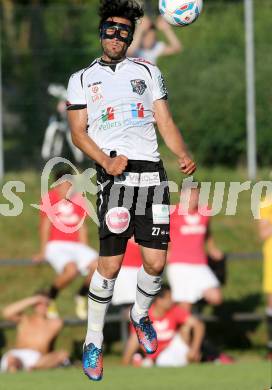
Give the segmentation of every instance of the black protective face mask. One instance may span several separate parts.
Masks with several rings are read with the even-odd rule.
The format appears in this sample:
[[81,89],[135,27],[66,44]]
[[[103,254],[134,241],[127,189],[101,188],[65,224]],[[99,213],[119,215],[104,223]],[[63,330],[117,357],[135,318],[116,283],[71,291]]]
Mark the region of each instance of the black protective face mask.
[[102,25],[100,32],[100,37],[103,39],[112,39],[116,38],[121,41],[127,43],[125,44],[130,45],[133,39],[133,32],[132,27],[126,24],[114,22],[112,21],[105,21]]

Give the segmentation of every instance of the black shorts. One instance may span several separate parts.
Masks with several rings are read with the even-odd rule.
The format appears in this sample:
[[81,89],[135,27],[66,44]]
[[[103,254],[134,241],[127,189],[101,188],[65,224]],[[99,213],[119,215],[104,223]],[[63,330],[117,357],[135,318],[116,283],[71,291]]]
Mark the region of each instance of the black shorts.
[[97,210],[99,222],[100,252],[100,256],[112,256],[125,253],[127,241],[133,234],[136,242],[143,246],[158,249],[166,250],[169,242],[169,212],[170,200],[167,176],[162,161],[157,162],[129,160],[126,170],[123,175],[116,177],[107,174],[101,166],[97,165],[97,183],[98,187]]

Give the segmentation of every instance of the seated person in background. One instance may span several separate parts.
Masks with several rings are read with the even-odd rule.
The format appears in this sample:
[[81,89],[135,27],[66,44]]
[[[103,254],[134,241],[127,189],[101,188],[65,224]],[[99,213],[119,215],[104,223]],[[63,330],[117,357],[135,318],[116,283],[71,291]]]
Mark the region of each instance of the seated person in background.
[[[204,327],[203,323],[172,301],[170,287],[164,283],[161,289],[149,311],[150,318],[157,333],[158,345],[157,351],[151,355],[146,355],[144,361],[137,361],[137,365],[153,365],[153,363],[159,366],[166,366],[181,367],[186,365],[190,362],[198,362],[201,358],[201,354],[200,350],[204,335]],[[136,333],[133,329],[127,343],[123,356],[123,364],[127,365],[133,362],[135,355],[138,350],[139,346]]]
[[136,295],[137,277],[137,273],[139,269],[142,265],[142,259],[140,250],[139,245],[135,242],[133,237],[128,241],[126,250],[121,269],[116,280],[115,285],[112,302],[113,305],[132,305],[135,301]]
[[60,171],[55,174],[55,181],[61,179],[59,183],[42,198],[42,205],[40,231],[40,253],[34,256],[33,260],[37,262],[44,260],[48,261],[58,275],[50,288],[48,295],[51,301],[48,313],[49,318],[55,318],[59,315],[54,301],[57,297],[60,291],[68,285],[80,274],[86,277],[83,284],[75,298],[76,302],[76,313],[79,318],[83,319],[87,319],[87,296],[92,275],[97,266],[98,253],[93,249],[88,246],[88,237],[86,224],[84,222],[79,229],[69,233],[69,229],[75,228],[86,215],[84,198],[78,193],[69,193],[72,187],[72,183],[68,179],[66,175],[72,175],[69,169]]
[[[160,16],[157,19],[156,24],[153,24],[149,17],[145,16],[137,27],[135,32],[133,41],[127,52],[128,57],[135,57],[142,58],[154,64],[157,64],[157,59],[161,56],[167,56],[178,53],[182,50],[182,46],[179,40],[171,26]],[[157,40],[157,30],[161,30],[167,39],[167,43],[162,42]]]
[[[12,321],[17,324],[17,331],[15,344],[15,348],[10,350],[3,355],[0,366],[2,371],[9,372],[15,372],[19,370],[24,370],[47,369],[69,364],[68,355],[67,351],[58,351],[50,352],[51,345],[57,337],[62,329],[63,323],[61,319],[47,319],[47,314],[49,299],[44,295],[37,295],[16,302],[5,307],[3,311],[3,315],[6,320]],[[24,314],[24,311],[31,307],[35,310],[33,314]]]
[[[204,298],[210,305],[220,305],[222,302],[222,294],[219,282],[211,270],[208,265],[208,260],[206,252],[215,260],[219,261],[224,258],[224,254],[216,246],[210,230],[210,217],[206,216],[208,209],[204,207],[199,207],[199,189],[195,188],[190,188],[183,191],[184,197],[189,196],[188,210],[183,215],[179,215],[179,205],[177,205],[175,210],[170,217],[170,233],[171,241],[168,256],[167,275],[171,288],[174,302],[179,303],[189,311],[191,311],[191,305]],[[201,210],[205,211],[205,215],[202,215]]]

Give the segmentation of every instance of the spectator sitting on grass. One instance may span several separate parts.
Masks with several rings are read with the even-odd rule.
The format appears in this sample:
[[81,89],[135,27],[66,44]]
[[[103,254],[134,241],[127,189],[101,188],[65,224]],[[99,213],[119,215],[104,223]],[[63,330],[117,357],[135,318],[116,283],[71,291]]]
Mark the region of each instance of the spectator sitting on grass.
[[[47,369],[69,364],[68,354],[65,350],[59,351],[50,351],[52,344],[59,334],[63,326],[63,321],[60,319],[47,319],[47,314],[49,299],[44,295],[41,294],[20,300],[5,307],[3,311],[4,319],[17,323],[17,331],[15,344],[15,348],[10,350],[3,355],[1,362],[1,371],[8,372],[16,372],[20,370],[28,370]],[[35,311],[31,314],[25,314],[25,311],[31,307]]]
[[141,358],[137,353],[139,346],[136,334],[133,330],[127,343],[123,357],[123,363],[126,365],[133,363],[137,365],[153,365],[154,363],[159,366],[170,366],[181,367],[186,365],[190,362],[198,362],[201,358],[201,347],[204,335],[204,324],[199,320],[184,309],[177,305],[172,301],[170,288],[166,283],[156,297],[154,302],[149,311],[150,318],[157,333],[158,345],[157,351],[151,355],[146,356],[142,361]]
[[50,299],[50,304],[48,308],[48,318],[57,318],[59,315],[56,303],[56,300],[60,292],[76,279],[80,274],[85,277],[82,285],[75,296],[75,310],[78,317],[84,321],[87,317],[87,297],[89,290],[89,286],[93,273],[97,266],[98,253],[88,245],[88,231],[85,221],[78,229],[77,227],[86,216],[86,205],[84,197],[79,193],[73,190],[73,184],[71,170],[67,168],[56,172],[55,175],[56,186],[44,195],[41,203],[42,205],[40,232],[40,252],[33,257],[34,262],[39,262],[45,260],[53,267],[57,274],[48,292],[48,296]]

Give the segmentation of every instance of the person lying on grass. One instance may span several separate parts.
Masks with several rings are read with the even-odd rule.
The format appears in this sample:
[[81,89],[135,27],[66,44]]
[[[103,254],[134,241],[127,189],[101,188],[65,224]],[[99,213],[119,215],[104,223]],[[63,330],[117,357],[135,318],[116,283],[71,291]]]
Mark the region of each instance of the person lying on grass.
[[[27,370],[48,369],[60,366],[64,366],[69,364],[68,352],[63,350],[57,351],[51,351],[52,344],[56,339],[60,333],[63,327],[63,321],[60,319],[48,319],[46,315],[48,310],[49,300],[45,295],[41,294],[23,299],[10,304],[4,308],[2,313],[4,318],[17,324],[16,339],[14,348],[6,352],[1,359],[0,367],[2,372],[16,372],[20,370]],[[34,309],[31,314],[26,314],[25,311],[30,308]]]

